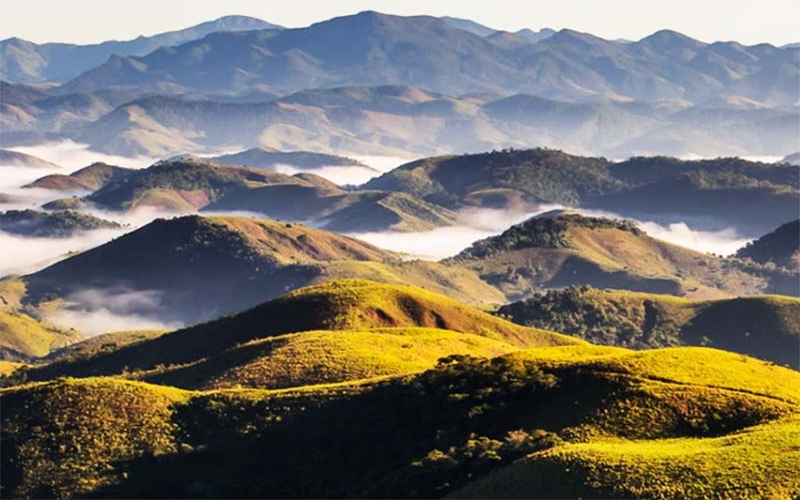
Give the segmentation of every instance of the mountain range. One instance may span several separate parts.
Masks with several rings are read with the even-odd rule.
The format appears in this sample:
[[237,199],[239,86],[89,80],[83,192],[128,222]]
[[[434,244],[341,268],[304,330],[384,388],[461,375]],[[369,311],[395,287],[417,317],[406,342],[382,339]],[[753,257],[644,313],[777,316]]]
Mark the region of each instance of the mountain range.
[[[11,146],[66,138],[86,143],[96,150],[126,155],[166,156],[258,147],[330,153],[398,156],[472,152],[496,148],[546,146],[582,153],[621,157],[646,154],[694,156],[742,155],[783,156],[796,150],[800,47],[746,46],[732,42],[703,43],[675,32],[661,31],[634,43],[611,41],[575,31],[503,33],[455,19],[393,16],[364,11],[297,29],[274,29],[251,19],[229,18],[147,41],[148,47],[165,44],[145,55],[132,55],[133,41],[91,69],[66,56],[56,58],[86,72],[60,84],[30,86],[30,80],[5,70],[0,90],[0,145]],[[5,40],[7,65],[25,66],[15,59],[17,40]]]
[[[367,11],[314,24],[306,28],[213,33],[201,39],[173,47],[163,47],[143,57],[118,56],[64,84],[64,91],[89,91],[107,87],[129,86],[224,92],[261,88],[281,94],[312,88],[352,85],[410,84],[434,91],[460,94],[482,92],[529,93],[543,97],[572,99],[601,95],[645,101],[679,99],[701,102],[723,95],[743,97],[771,104],[794,105],[797,101],[798,49],[774,47],[766,44],[749,47],[733,43],[706,44],[672,31],[661,31],[634,43],[622,44],[566,29],[533,44],[524,37],[485,38],[452,26],[441,19],[423,16],[401,17]],[[765,95],[763,84],[769,79],[769,90]]]

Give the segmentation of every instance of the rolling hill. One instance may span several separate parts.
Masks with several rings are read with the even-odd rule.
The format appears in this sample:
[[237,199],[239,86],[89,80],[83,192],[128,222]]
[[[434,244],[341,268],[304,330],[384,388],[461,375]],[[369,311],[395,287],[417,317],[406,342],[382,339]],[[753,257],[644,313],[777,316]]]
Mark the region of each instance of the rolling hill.
[[781,296],[746,297],[711,301],[698,301],[662,295],[572,287],[567,289],[555,291],[520,302],[504,305],[496,313],[502,317],[523,325],[567,333],[597,344],[643,349],[682,345],[702,345],[753,356],[797,369],[800,365],[800,300]]
[[[445,262],[449,265],[470,269],[478,273],[484,281],[498,287],[513,301],[545,288],[561,288],[574,285],[588,285],[601,288],[613,288],[655,293],[709,298],[769,292],[772,286],[769,275],[761,275],[736,262],[714,257],[680,247],[649,237],[632,222],[586,217],[571,212],[555,211],[534,217],[509,229],[500,235],[482,240]],[[782,282],[775,282],[775,288],[783,289]]]
[[86,214],[69,211],[43,212],[31,210],[11,210],[0,213],[0,231],[12,234],[33,237],[62,238],[70,237],[89,230],[106,229],[118,229],[123,227],[117,223],[105,220]]
[[294,386],[325,382],[338,382],[380,375],[405,373],[434,366],[440,356],[457,353],[471,354],[508,352],[524,346],[571,345],[581,341],[562,335],[515,325],[450,298],[414,287],[383,284],[360,280],[341,280],[300,289],[244,312],[96,356],[45,366],[28,374],[33,381],[64,375],[77,376],[118,375],[124,372],[141,379],[189,388],[204,388],[239,384],[264,388],[283,387],[294,379]]
[[600,497],[745,496],[789,496],[800,487],[795,472],[800,459],[796,449],[800,379],[797,372],[715,349],[679,348],[637,352],[616,348],[579,345],[528,349],[489,359],[453,355],[424,373],[380,380],[273,391],[234,389],[200,392],[110,378],[62,379],[1,389],[4,485],[16,496],[150,497],[168,491],[173,497],[234,496],[239,498],[300,496],[367,497]]
[[414,284],[474,302],[502,302],[502,295],[495,289],[479,280],[474,273],[429,262],[403,262],[398,255],[348,237],[294,224],[237,217],[209,217],[187,216],[168,220],[161,219],[103,245],[57,263],[41,271],[23,278],[28,288],[25,303],[43,306],[55,299],[61,299],[54,305],[93,310],[104,307],[118,313],[151,315],[163,320],[190,323],[210,319],[246,308],[275,297],[289,290],[317,282],[340,278],[365,278],[383,282]]

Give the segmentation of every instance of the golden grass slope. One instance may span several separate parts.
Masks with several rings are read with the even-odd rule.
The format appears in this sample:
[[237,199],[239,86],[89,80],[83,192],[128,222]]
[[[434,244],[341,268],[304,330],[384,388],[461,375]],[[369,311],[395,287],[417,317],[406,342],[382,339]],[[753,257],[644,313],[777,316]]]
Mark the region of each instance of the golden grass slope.
[[604,439],[593,442],[568,444],[533,455],[487,476],[453,494],[450,498],[655,498],[659,499],[684,498],[754,499],[759,498],[795,498],[800,490],[800,479],[796,473],[800,468],[800,418],[796,415],[790,418],[753,427],[737,433],[713,438],[678,438],[658,440],[632,440]]
[[[612,391],[613,398],[603,398],[561,433],[569,442],[530,456],[499,469],[450,495],[454,498],[757,498],[790,498],[800,492],[800,478],[794,473],[800,466],[800,373],[740,355],[704,348],[671,348],[640,352],[608,347],[561,347],[549,349],[536,349],[510,354],[510,358],[530,360],[561,374],[562,381],[571,377],[603,379],[625,383]],[[573,397],[564,396],[565,401],[551,401],[551,405],[568,407]],[[584,405],[585,400],[575,400],[574,404]]]
[[[551,446],[467,480],[466,486],[450,495],[457,498],[792,498],[800,489],[800,480],[795,472],[800,464],[800,373],[742,356],[704,348],[671,348],[640,353],[618,348],[577,345],[529,349],[504,355],[507,368],[515,372],[520,363],[537,366],[557,379],[547,398],[523,408],[529,415],[496,424],[501,434],[522,427],[545,429],[562,437]],[[359,396],[384,391],[386,381],[317,386],[275,391],[237,389],[201,393],[109,378],[63,379],[0,390],[4,436],[4,476],[11,477],[15,496],[83,496],[112,483],[125,484],[125,462],[163,456],[179,461],[184,454],[191,465],[194,451],[186,442],[210,444],[223,441],[231,452],[241,453],[235,441],[263,447],[257,436],[273,427],[336,401],[338,410],[359,412]],[[318,356],[314,346],[328,334],[345,338],[358,332],[309,332],[309,336],[291,335],[297,348],[312,347],[307,356]],[[435,342],[455,340],[459,334],[418,329],[397,336],[401,342],[415,337]],[[337,441],[365,444],[367,429],[358,426],[338,429]],[[223,468],[219,460],[248,463],[243,456],[211,455],[206,459]],[[393,412],[391,400],[370,410],[369,419]],[[280,341],[280,337],[241,346],[242,352]],[[306,418],[303,424],[324,426],[308,432],[324,434],[327,422]],[[277,353],[287,364],[302,352]],[[380,342],[389,355],[401,348]],[[414,383],[414,377],[395,378],[397,384]],[[371,335],[395,336],[392,330],[381,330]],[[281,376],[293,376],[285,367],[280,369]],[[227,485],[223,473],[215,484]],[[518,384],[522,381],[510,376],[508,384]],[[464,336],[479,344],[490,341]],[[315,453],[302,447],[296,454]],[[280,450],[290,454],[291,442]],[[429,396],[418,394],[422,405]],[[257,485],[251,491],[268,491]]]
[[159,384],[202,390],[242,387],[276,389],[345,382],[378,377],[416,373],[433,368],[440,358],[454,354],[493,357],[517,350],[515,346],[504,342],[474,335],[431,328],[383,328],[369,330],[317,331],[305,332],[252,341],[225,351],[185,367],[136,375],[140,379]]

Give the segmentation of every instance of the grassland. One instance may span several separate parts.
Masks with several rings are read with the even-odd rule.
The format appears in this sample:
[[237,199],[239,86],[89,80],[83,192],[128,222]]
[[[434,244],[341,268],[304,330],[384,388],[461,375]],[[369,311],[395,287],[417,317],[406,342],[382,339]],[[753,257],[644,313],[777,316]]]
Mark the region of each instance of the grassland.
[[[518,350],[491,359],[450,355],[423,373],[279,390],[226,389],[199,392],[109,378],[65,379],[1,389],[4,485],[16,496],[56,496],[288,497],[430,497],[503,498],[560,497],[676,498],[695,497],[738,498],[793,497],[800,489],[795,471],[800,463],[800,373],[743,356],[705,348],[675,348],[638,352],[612,347],[576,345]],[[372,331],[369,335],[421,339],[441,346],[459,336],[422,329],[397,334],[395,330]],[[316,358],[315,346],[332,334],[344,340],[355,332],[311,332],[294,345]],[[291,370],[295,352],[280,352],[282,345],[263,358],[284,376]],[[395,355],[404,347],[381,342],[370,356]],[[244,352],[280,341],[278,337],[239,346]],[[489,339],[466,336],[461,340],[495,348]],[[366,348],[370,341],[359,339],[354,349]],[[235,378],[248,376],[246,362]]]

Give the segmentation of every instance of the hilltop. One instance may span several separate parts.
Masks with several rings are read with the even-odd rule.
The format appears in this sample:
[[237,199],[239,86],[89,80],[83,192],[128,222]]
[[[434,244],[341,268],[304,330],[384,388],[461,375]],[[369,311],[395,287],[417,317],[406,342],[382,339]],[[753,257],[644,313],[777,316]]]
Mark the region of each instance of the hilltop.
[[25,186],[29,188],[38,188],[59,191],[94,191],[99,189],[111,182],[125,178],[131,175],[134,170],[98,162],[90,165],[68,175],[58,174],[53,174],[40,178]]
[[[130,303],[139,308],[135,312],[169,321],[194,322],[211,319],[249,307],[296,288],[331,279],[361,277],[383,282],[414,284],[474,302],[499,302],[503,297],[497,290],[480,281],[474,273],[429,262],[405,262],[397,255],[352,238],[295,224],[238,217],[210,217],[187,216],[168,220],[160,219],[108,243],[69,258],[22,279],[28,285],[24,303],[42,307],[58,298],[57,306],[97,309],[97,301],[110,303],[102,307],[113,307],[115,303]],[[83,300],[87,290],[100,292],[96,300]],[[112,297],[129,297],[115,302]]]
[[[796,475],[800,376],[794,371],[714,349],[674,348],[635,353],[625,349],[576,345],[528,349],[488,359],[453,355],[424,373],[377,380],[275,391],[233,389],[203,393],[110,378],[68,379],[23,385],[0,390],[4,436],[3,471],[9,471],[4,485],[15,495],[150,497],[169,491],[172,497],[222,496],[283,498],[293,493],[305,497],[494,497],[722,496],[733,490],[737,496],[779,496],[800,488]],[[71,470],[83,470],[79,478]]]
[[[46,366],[29,374],[30,379],[39,380],[62,375],[78,376],[119,375],[125,371],[138,378],[188,388],[216,386],[224,381],[245,384],[245,379],[264,380],[267,388],[274,388],[285,375],[263,376],[282,368],[269,366],[278,358],[289,364],[293,352],[297,357],[292,368],[299,385],[335,381],[335,371],[354,372],[362,365],[378,365],[371,375],[407,373],[415,366],[431,367],[439,357],[457,352],[467,354],[510,352],[522,346],[570,345],[581,342],[559,334],[519,326],[447,297],[414,287],[384,284],[359,280],[341,280],[300,289],[244,312],[86,359]],[[251,376],[237,377],[226,373],[232,370],[248,371]],[[285,337],[296,332],[313,332],[313,334]],[[322,361],[332,356],[342,362]],[[322,368],[305,367],[322,362]],[[487,338],[469,340],[473,335]]]
[[35,237],[66,238],[82,232],[100,229],[119,229],[123,227],[117,223],[98,218],[90,215],[72,211],[43,212],[31,210],[11,210],[0,213],[0,231],[24,236]]
[[701,345],[749,355],[798,369],[800,362],[800,299],[778,296],[745,297],[711,301],[700,301],[661,295],[609,290],[599,290],[587,287],[571,287],[563,290],[554,290],[527,300],[505,305],[498,309],[497,314],[519,324],[567,333],[597,344],[643,349],[682,345]]
[[580,216],[575,213],[557,211],[534,217],[505,231],[500,235],[481,240],[445,262],[449,265],[474,270],[485,281],[499,288],[514,301],[543,288],[561,288],[574,285],[581,285],[695,297],[716,297],[759,293],[770,290],[769,275],[763,276],[733,262],[696,252],[649,237],[632,222]]

